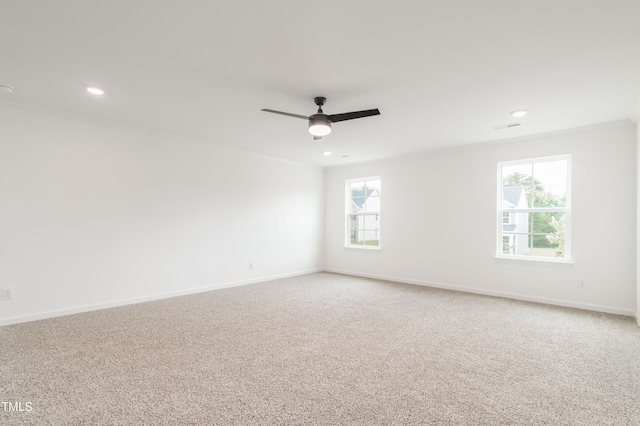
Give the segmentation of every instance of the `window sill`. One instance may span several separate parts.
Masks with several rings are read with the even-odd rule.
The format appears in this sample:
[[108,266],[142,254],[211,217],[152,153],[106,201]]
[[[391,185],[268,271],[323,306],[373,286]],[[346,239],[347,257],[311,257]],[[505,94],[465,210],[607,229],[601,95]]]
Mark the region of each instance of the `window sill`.
[[525,256],[494,256],[494,259],[498,261],[508,261],[506,262],[518,261],[527,263],[530,262],[541,263],[564,264],[570,265],[574,264],[573,260],[569,259],[559,259],[539,257]]
[[345,245],[344,247],[345,249],[364,250],[368,250],[379,251],[383,248],[380,246],[353,246]]

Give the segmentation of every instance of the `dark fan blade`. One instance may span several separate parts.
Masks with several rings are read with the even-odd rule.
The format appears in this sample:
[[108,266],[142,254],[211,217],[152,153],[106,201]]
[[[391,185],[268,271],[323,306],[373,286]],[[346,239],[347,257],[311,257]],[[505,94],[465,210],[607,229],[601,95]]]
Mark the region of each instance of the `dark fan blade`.
[[295,114],[284,112],[268,109],[264,109],[260,110],[263,111],[277,114],[299,118],[307,120],[310,118],[307,116],[306,116]]
[[379,109],[375,109],[367,110],[338,114],[328,115],[328,117],[333,123],[348,120],[367,117],[371,116],[380,115]]

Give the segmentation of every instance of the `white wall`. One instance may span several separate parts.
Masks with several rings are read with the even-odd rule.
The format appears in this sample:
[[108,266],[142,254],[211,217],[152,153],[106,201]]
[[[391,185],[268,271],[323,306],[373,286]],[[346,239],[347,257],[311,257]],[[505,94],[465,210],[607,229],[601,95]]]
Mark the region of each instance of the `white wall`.
[[[636,315],[636,131],[633,123],[619,123],[497,143],[481,144],[463,148],[424,153],[365,164],[332,168],[325,171],[326,213],[325,263],[328,270],[517,298],[629,315]],[[573,264],[564,264],[495,259],[496,205],[496,167],[498,162],[563,154],[572,154],[573,202],[572,219],[573,231],[572,244]],[[364,177],[379,174],[382,179],[381,252],[344,248],[344,179]],[[578,288],[578,280],[585,280],[587,289]]]
[[[323,229],[323,169],[286,162],[208,144],[111,127],[38,111],[0,105],[0,286],[14,288],[14,301],[0,301],[0,324],[27,320],[214,288],[318,270],[322,265]],[[249,269],[249,261],[254,262],[254,270]]]
[[637,244],[637,266],[636,264],[637,271],[636,294],[637,303],[636,312],[636,321],[639,327],[640,325],[640,100],[638,101],[635,117],[637,144],[636,142],[637,158],[637,162],[636,169],[638,182],[637,183],[637,187],[638,191],[637,196],[637,238],[636,236]]

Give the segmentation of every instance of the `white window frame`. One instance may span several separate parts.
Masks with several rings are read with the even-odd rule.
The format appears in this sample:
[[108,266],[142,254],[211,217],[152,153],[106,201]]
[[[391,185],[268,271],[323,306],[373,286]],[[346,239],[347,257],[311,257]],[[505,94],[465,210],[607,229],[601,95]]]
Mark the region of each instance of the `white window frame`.
[[[347,179],[345,182],[345,247],[349,248],[365,250],[381,250],[381,238],[380,240],[382,219],[381,210],[381,206],[377,211],[371,212],[366,212],[354,213],[351,209],[351,204],[352,200],[351,195],[351,184],[360,182],[365,183],[368,181],[380,181],[380,193],[382,192],[382,178],[379,176],[371,176],[371,177]],[[378,240],[378,246],[373,246],[362,244],[352,244],[351,231],[351,221],[353,215],[358,216],[363,216],[368,215],[375,216],[379,226],[373,230]],[[377,196],[379,198],[381,204],[381,193]]]
[[[571,252],[571,195],[572,189],[571,175],[572,160],[571,155],[558,155],[560,156],[545,157],[511,161],[499,162],[497,166],[497,221],[496,244],[496,258],[563,263],[572,263]],[[514,208],[506,209],[502,207],[503,195],[503,180],[502,171],[504,166],[508,166],[549,162],[560,160],[567,160],[567,182],[566,207],[535,208]],[[518,214],[518,213],[553,212],[564,212],[565,226],[564,257],[539,256],[527,255],[517,255],[505,253],[503,249],[504,245],[503,230],[503,219],[506,212]],[[516,219],[509,223],[517,222]]]

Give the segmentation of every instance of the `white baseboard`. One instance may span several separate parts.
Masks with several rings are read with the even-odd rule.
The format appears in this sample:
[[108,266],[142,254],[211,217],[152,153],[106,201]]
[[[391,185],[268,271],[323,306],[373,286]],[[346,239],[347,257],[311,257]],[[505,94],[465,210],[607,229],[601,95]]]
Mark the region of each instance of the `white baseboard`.
[[632,310],[613,307],[522,295],[520,294],[485,290],[468,287],[429,282],[418,280],[329,268],[322,268],[268,276],[251,279],[222,283],[201,287],[155,294],[136,298],[126,299],[65,309],[0,319],[0,326],[15,324],[104,309],[140,303],[227,288],[235,287],[269,281],[284,278],[299,276],[323,271],[347,275],[377,279],[423,286],[505,298],[580,309],[626,316],[635,317],[640,327],[640,317]]
[[68,315],[134,304],[199,293],[220,289],[235,287],[279,279],[310,274],[323,271],[323,269],[314,269],[290,273],[267,276],[251,279],[215,284],[209,286],[159,293],[146,296],[128,299],[124,299],[103,303],[80,306],[72,308],[44,312],[0,319],[0,326],[22,323]]
[[636,314],[633,310],[626,309],[608,306],[589,304],[577,302],[524,295],[513,293],[485,290],[475,288],[437,283],[423,281],[419,280],[387,276],[344,270],[329,268],[325,268],[324,271],[347,275],[363,277],[430,287],[431,287],[484,295],[526,301],[593,311],[633,317],[638,318]]

